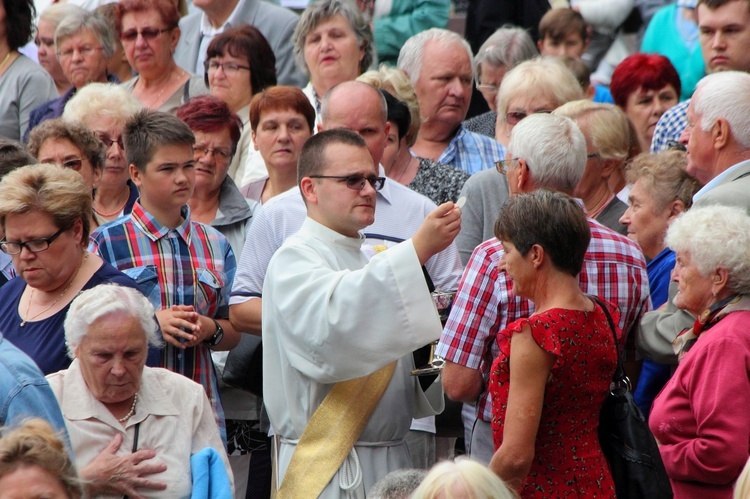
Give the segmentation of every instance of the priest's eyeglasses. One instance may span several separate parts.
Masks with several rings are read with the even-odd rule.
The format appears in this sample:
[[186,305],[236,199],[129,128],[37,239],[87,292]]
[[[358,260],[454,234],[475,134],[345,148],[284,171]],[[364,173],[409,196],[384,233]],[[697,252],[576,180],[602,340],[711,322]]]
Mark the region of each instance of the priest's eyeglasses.
[[342,176],[312,175],[308,176],[311,178],[337,179],[345,182],[347,187],[353,190],[359,191],[363,189],[368,182],[377,191],[381,190],[385,183],[386,177],[365,177],[360,175]]

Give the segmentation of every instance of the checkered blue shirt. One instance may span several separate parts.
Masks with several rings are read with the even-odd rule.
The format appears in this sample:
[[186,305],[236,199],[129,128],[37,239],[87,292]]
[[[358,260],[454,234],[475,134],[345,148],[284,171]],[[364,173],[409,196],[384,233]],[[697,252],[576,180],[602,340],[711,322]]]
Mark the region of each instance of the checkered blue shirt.
[[451,165],[470,174],[487,169],[494,168],[495,161],[505,159],[505,147],[492,138],[469,131],[461,125],[453,138],[438,159],[438,163]]
[[[236,270],[235,257],[226,238],[216,230],[206,225],[190,220],[189,206],[183,207],[184,222],[174,229],[167,228],[144,210],[137,201],[130,214],[98,228],[92,235],[92,247],[106,261],[136,281],[139,288],[157,310],[167,309],[174,305],[193,305],[199,314],[214,318],[227,318],[229,294]],[[204,343],[182,350],[167,343],[162,352],[162,367],[181,374],[204,386],[218,418],[223,422],[223,411],[219,402],[217,378],[209,348]]]
[[678,141],[687,124],[687,109],[690,101],[689,99],[679,103],[668,110],[662,115],[657,124],[652,138],[651,147],[651,152],[654,153],[668,150],[668,143],[671,141]]

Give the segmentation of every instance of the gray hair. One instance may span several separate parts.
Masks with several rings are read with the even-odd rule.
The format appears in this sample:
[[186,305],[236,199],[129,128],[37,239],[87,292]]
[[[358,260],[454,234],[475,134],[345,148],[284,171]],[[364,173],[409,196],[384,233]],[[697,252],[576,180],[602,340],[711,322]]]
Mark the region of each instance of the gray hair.
[[99,14],[85,11],[81,12],[76,11],[62,19],[57,26],[55,33],[55,46],[57,50],[62,40],[85,30],[91,31],[96,37],[101,45],[103,54],[106,58],[110,58],[114,54],[115,46],[114,37],[110,25],[106,19]]
[[112,118],[123,126],[130,119],[142,108],[140,102],[129,92],[119,85],[115,84],[94,82],[88,84],[76,92],[66,105],[62,117],[67,122],[80,122],[90,127],[94,121],[100,117]]
[[73,14],[77,14],[79,15],[88,12],[80,6],[68,3],[55,3],[46,8],[39,16],[39,20],[45,20],[57,26],[66,17]]
[[347,20],[355,34],[360,46],[364,51],[364,56],[360,63],[359,72],[363,73],[372,65],[375,58],[375,46],[372,31],[368,22],[364,17],[361,12],[351,0],[315,0],[304,10],[295,28],[293,35],[293,53],[296,64],[303,73],[309,76],[309,70],[305,61],[304,54],[305,40],[308,34],[322,22],[331,18],[336,15],[340,15]]
[[479,49],[474,59],[474,68],[477,79],[481,77],[481,64],[486,63],[495,67],[504,66],[510,69],[522,62],[533,58],[539,55],[537,48],[527,31],[520,27],[504,26],[495,31],[483,44]]
[[414,35],[408,39],[400,50],[397,63],[397,67],[406,73],[409,77],[413,85],[418,81],[421,71],[423,62],[425,47],[428,42],[434,42],[446,46],[453,44],[459,44],[466,50],[469,61],[473,61],[473,54],[470,46],[467,41],[455,32],[439,28],[432,28]]
[[368,496],[372,499],[408,499],[414,491],[420,484],[427,474],[427,470],[419,469],[399,469],[389,473],[373,485],[369,492]]
[[86,335],[91,324],[103,317],[113,314],[124,314],[137,320],[148,344],[154,347],[162,347],[163,343],[157,322],[154,316],[154,308],[147,298],[137,289],[110,283],[99,285],[79,293],[71,303],[64,322],[65,340],[68,355],[71,359],[75,359],[75,350]]
[[517,96],[533,92],[550,96],[555,102],[555,108],[567,102],[583,98],[583,90],[571,71],[555,58],[539,57],[521,63],[506,73],[497,94],[497,108],[498,116],[503,118],[508,111],[509,100]]
[[713,127],[719,118],[725,119],[729,124],[732,135],[737,142],[745,148],[750,148],[750,75],[744,72],[734,71],[725,71],[711,74],[705,77],[698,83],[691,101],[695,112],[700,118],[700,125],[702,130],[707,132]]
[[692,208],[678,217],[669,227],[666,238],[666,245],[677,253],[686,253],[702,276],[708,276],[717,269],[724,267],[728,272],[727,288],[735,293],[750,294],[750,218],[742,208],[717,205],[710,205]]
[[508,154],[513,157],[526,159],[530,174],[537,188],[558,191],[571,195],[583,176],[587,159],[587,151],[585,139],[581,131],[570,118],[551,114],[532,114],[519,122],[512,130],[510,142],[507,148]]

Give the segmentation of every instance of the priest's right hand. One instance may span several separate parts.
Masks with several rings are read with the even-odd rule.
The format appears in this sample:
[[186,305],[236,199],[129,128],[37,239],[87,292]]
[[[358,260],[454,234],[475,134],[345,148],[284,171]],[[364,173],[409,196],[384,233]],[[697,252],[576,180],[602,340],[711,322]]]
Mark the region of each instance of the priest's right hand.
[[424,221],[412,239],[418,258],[421,264],[425,264],[432,256],[448,247],[459,233],[461,225],[461,210],[453,202],[446,202],[437,207],[434,211],[427,215]]

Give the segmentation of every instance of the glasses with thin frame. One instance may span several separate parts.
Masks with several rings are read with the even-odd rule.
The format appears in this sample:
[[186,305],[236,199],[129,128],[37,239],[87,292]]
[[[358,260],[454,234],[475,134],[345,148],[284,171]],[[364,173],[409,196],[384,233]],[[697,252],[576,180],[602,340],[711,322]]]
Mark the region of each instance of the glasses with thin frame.
[[204,67],[207,73],[214,74],[220,67],[226,76],[232,77],[236,75],[240,70],[245,70],[250,71],[250,67],[228,62],[220,62],[216,60],[212,59],[204,62]]
[[516,157],[517,158],[510,158],[496,161],[495,164],[496,169],[501,175],[506,175],[508,170],[509,165],[513,162],[517,162],[520,158]]
[[479,84],[479,82],[476,86],[477,90],[484,93],[491,94],[497,94],[499,90],[500,86],[498,83],[498,85],[486,84]]
[[121,135],[115,139],[113,139],[106,135],[102,135],[98,135],[99,140],[103,142],[106,148],[109,149],[113,144],[117,144],[121,151],[124,151],[124,145],[123,140]]
[[345,182],[347,187],[350,189],[358,191],[364,189],[366,183],[368,183],[377,191],[381,190],[385,183],[386,178],[373,176],[369,177],[365,177],[360,175],[340,176],[316,175],[310,175],[309,178],[332,179],[336,179]]
[[205,156],[210,153],[212,153],[214,157],[219,159],[226,160],[231,159],[232,155],[231,151],[227,149],[223,148],[210,148],[203,144],[195,144],[193,147],[194,153],[195,153],[201,156]]
[[104,49],[100,46],[98,47],[84,46],[82,47],[78,47],[68,48],[57,52],[58,59],[71,59],[76,51],[84,58],[87,58],[97,51]]
[[[506,123],[510,125],[515,125],[529,115],[526,112],[518,111],[516,112],[510,112],[506,113],[505,118]],[[530,114],[551,114],[553,110],[539,110]]]
[[42,238],[25,241],[0,241],[0,250],[7,254],[12,255],[20,254],[24,247],[29,251],[33,253],[38,253],[47,250],[54,240],[61,234],[68,229],[64,228],[59,230],[54,234],[46,238]]
[[143,28],[142,30],[132,29],[126,31],[121,34],[121,41],[130,42],[134,42],[139,35],[146,41],[151,41],[155,39],[162,34],[171,31],[175,28],[165,28],[161,29],[155,28]]

